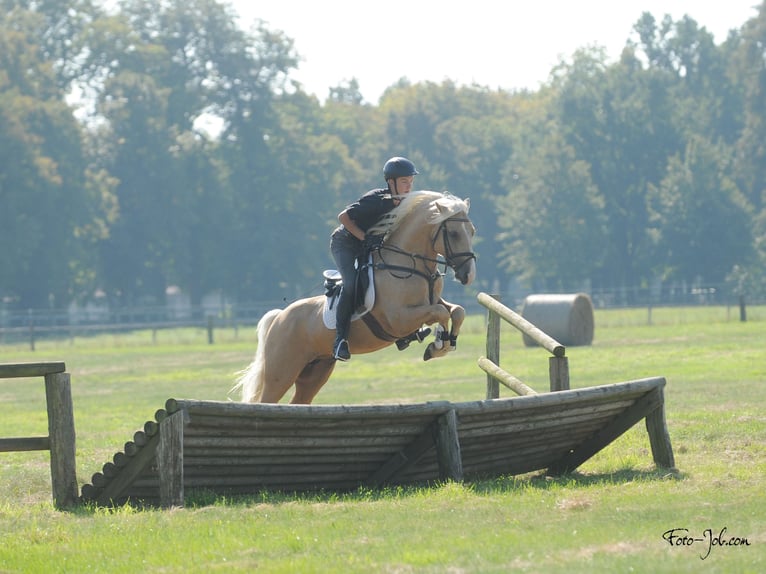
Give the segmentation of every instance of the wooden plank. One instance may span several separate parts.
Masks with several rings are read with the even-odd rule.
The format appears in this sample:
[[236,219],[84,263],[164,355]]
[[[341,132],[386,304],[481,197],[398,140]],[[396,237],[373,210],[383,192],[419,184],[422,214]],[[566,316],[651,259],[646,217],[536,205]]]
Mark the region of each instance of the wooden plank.
[[[486,351],[486,358],[496,365],[500,365],[500,335],[501,331],[500,316],[496,313],[488,309],[487,324]],[[488,400],[499,398],[499,387],[498,380],[487,372],[487,389],[485,398]]]
[[52,372],[45,375],[45,383],[48,418],[48,427],[50,442],[50,459],[53,497],[55,506],[59,508],[69,508],[78,502],[78,485],[76,475],[76,440],[72,397],[71,393],[70,374],[62,372]]
[[392,456],[374,473],[369,478],[366,482],[367,486],[378,487],[392,480],[394,476],[416,463],[427,451],[434,447],[435,443],[434,430],[434,423],[431,423],[423,430],[421,434],[399,451]]
[[394,436],[419,433],[425,423],[431,420],[432,416],[402,419],[390,418],[373,421],[365,421],[361,419],[350,419],[344,422],[322,418],[318,419],[285,420],[271,419],[265,421],[258,418],[211,416],[195,414],[191,415],[184,434],[189,436],[213,433],[231,435],[256,433],[260,436],[347,436],[350,432],[357,436],[382,435]]
[[160,499],[162,507],[169,508],[175,506],[182,507],[184,503],[184,414],[182,410],[165,418],[160,424],[159,442],[157,447],[156,458],[160,484]]
[[436,422],[435,435],[436,450],[440,479],[445,480],[450,479],[456,481],[462,481],[463,477],[463,472],[460,443],[457,430],[458,424],[455,410],[452,410],[439,417]]
[[550,392],[557,392],[570,389],[570,383],[568,357],[558,357],[554,356],[549,358],[549,374]]
[[666,423],[664,404],[664,394],[662,389],[657,389],[660,404],[656,409],[647,414],[646,419],[646,426],[649,436],[653,459],[656,465],[661,468],[675,468],[674,456]]
[[488,401],[477,401],[454,404],[460,419],[465,414],[476,414],[486,412],[513,412],[517,410],[532,409],[555,406],[562,407],[569,407],[581,401],[609,401],[615,399],[620,395],[628,393],[642,394],[648,391],[665,385],[665,378],[655,377],[631,381],[583,388],[553,393],[541,393],[533,395]]
[[0,364],[0,379],[9,378],[34,377],[43,376],[56,373],[62,373],[66,370],[64,362],[28,362],[26,363],[4,363]]
[[293,419],[308,418],[343,418],[358,417],[363,420],[379,417],[400,417],[429,415],[433,416],[443,414],[452,408],[449,401],[437,401],[424,403],[375,405],[301,405],[227,402],[221,401],[201,401],[185,399],[168,399],[165,410],[170,413],[182,409],[187,411],[192,420],[195,414],[212,415],[220,415],[228,417],[251,417]]
[[558,475],[572,471],[589,458],[605,447],[660,405],[661,399],[655,390],[636,400],[634,404],[612,420],[609,424],[603,427],[592,437],[562,457],[549,468],[548,473],[552,475]]
[[247,436],[224,436],[213,434],[212,435],[190,436],[185,436],[185,445],[192,447],[250,448],[273,447],[281,448],[308,447],[318,448],[329,447],[341,447],[352,449],[378,445],[396,447],[401,446],[410,441],[408,436],[384,436],[356,437],[347,435],[343,437],[306,437],[302,436],[286,437],[273,436],[269,437],[261,437],[257,435]]
[[0,452],[29,451],[50,450],[50,439],[47,437],[22,437],[0,438]]

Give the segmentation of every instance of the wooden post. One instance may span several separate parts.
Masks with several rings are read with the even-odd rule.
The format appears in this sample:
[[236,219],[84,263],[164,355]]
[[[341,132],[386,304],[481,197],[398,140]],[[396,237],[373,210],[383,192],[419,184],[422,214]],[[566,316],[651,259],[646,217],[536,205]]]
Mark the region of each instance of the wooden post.
[[568,357],[564,356],[560,357],[549,357],[549,367],[550,389],[551,392],[566,390],[570,390],[569,374]]
[[455,410],[452,409],[437,418],[435,440],[437,459],[439,467],[440,478],[443,480],[450,479],[456,481],[463,481],[463,473],[461,452],[457,429],[457,415]]
[[[500,315],[488,308],[487,325],[486,350],[486,357],[496,365],[500,365],[500,352],[499,348],[500,334]],[[486,398],[487,400],[499,398],[499,384],[497,380],[489,374],[487,374],[487,383]],[[499,300],[497,296],[492,297]]]
[[208,344],[214,344],[214,319],[213,315],[207,315],[207,332]]
[[156,459],[159,476],[160,500],[161,506],[167,508],[174,506],[183,506],[184,502],[183,469],[183,449],[184,411],[180,411],[166,417],[159,424],[159,441],[156,453]]
[[44,376],[45,382],[50,448],[52,488],[54,503],[57,508],[68,508],[74,505],[78,500],[78,486],[76,476],[76,458],[75,432],[70,377],[69,373],[49,373]]
[[664,404],[664,394],[661,388],[656,391],[659,396],[660,405],[647,415],[645,420],[647,431],[649,435],[650,442],[653,458],[656,465],[661,468],[675,468],[675,462],[666,422]]
[[740,295],[739,298],[740,320],[740,322],[746,322],[747,320],[745,297],[744,295]]

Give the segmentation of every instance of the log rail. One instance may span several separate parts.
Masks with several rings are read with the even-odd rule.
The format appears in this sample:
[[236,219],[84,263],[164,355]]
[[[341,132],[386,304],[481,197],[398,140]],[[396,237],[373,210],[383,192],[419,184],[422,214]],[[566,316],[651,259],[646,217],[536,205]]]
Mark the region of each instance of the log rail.
[[377,405],[282,405],[170,399],[99,472],[82,489],[82,499],[106,506],[136,501],[168,507],[183,505],[186,491],[197,489],[223,495],[250,494],[260,491],[306,492],[319,490],[346,491],[364,487],[471,479],[546,470],[553,475],[573,470],[642,419],[646,419],[653,459],[659,468],[675,465],[664,419],[663,396],[664,379],[659,377],[553,393],[542,393],[504,399],[455,403],[444,401],[415,404]]
[[41,362],[37,363],[22,363],[0,364],[0,379],[44,377],[48,420],[48,436],[0,438],[0,452],[50,450],[50,458],[53,500],[56,508],[67,508],[73,506],[78,500],[78,489],[76,475],[75,450],[75,432],[70,377],[66,370],[64,362]]
[[570,389],[568,360],[565,347],[520,315],[503,304],[492,296],[482,292],[477,295],[478,302],[488,310],[486,349],[486,357],[481,357],[478,362],[479,367],[487,373],[487,400],[499,398],[499,383],[521,395],[527,395],[536,392],[500,367],[500,319],[504,320],[549,352],[549,370],[550,392]]

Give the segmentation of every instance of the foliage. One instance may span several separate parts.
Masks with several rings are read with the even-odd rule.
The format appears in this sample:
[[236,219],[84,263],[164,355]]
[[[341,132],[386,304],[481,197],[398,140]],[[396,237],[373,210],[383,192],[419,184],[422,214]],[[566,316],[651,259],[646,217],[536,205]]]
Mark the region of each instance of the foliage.
[[0,1],[4,11],[0,21],[0,229],[0,296],[7,307],[49,307],[87,300],[98,290],[114,304],[162,304],[169,286],[177,286],[197,304],[210,293],[232,303],[294,298],[318,291],[321,268],[331,265],[327,240],[341,209],[368,189],[384,185],[379,171],[387,156],[408,155],[419,167],[418,188],[449,191],[472,200],[471,216],[478,229],[479,288],[499,293],[511,285],[526,289],[612,289],[663,284],[739,285],[753,295],[759,281],[726,280],[735,276],[761,277],[766,267],[764,58],[766,2],[720,45],[694,19],[641,14],[618,62],[609,62],[601,47],[582,48],[551,71],[550,81],[536,92],[515,92],[402,79],[387,89],[377,106],[365,103],[354,79],[331,90],[323,103],[290,78],[300,59],[290,38],[258,21],[243,30],[231,6],[219,0],[123,0],[105,9],[91,0]]

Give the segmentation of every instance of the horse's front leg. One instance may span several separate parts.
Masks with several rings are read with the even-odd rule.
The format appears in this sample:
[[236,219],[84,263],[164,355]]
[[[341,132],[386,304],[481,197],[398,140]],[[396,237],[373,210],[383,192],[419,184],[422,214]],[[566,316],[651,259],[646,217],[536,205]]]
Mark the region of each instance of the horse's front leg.
[[449,315],[450,321],[449,330],[446,325],[441,325],[442,329],[437,329],[436,340],[428,345],[424,353],[424,361],[443,356],[456,349],[457,338],[466,315],[464,308],[459,305],[450,303],[441,298],[438,304],[445,308]]

